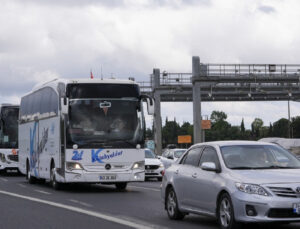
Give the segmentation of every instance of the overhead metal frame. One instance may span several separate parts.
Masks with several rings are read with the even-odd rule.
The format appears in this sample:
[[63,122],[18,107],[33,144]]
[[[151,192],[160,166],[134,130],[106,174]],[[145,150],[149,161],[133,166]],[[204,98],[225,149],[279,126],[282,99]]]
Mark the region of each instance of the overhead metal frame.
[[208,101],[212,102],[219,101],[300,101],[300,65],[286,65],[264,64],[202,64],[199,57],[196,56],[192,58],[192,73],[170,73],[165,71],[161,73],[159,69],[154,69],[149,82],[140,82],[142,94],[147,94],[155,98],[155,103],[154,130],[156,146],[156,152],[161,153],[161,125],[160,102],[188,102],[193,101],[194,143],[201,142],[202,138],[201,133],[201,101]]

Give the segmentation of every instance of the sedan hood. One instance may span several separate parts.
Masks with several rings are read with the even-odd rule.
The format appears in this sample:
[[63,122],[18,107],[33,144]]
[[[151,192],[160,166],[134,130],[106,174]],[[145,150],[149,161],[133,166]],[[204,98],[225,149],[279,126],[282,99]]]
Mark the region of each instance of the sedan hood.
[[160,165],[161,163],[161,161],[159,159],[155,158],[145,158],[145,165]]
[[260,170],[256,169],[258,170],[230,170],[230,176],[237,181],[245,183],[260,184],[269,184],[290,183],[300,183],[300,169],[270,169]]

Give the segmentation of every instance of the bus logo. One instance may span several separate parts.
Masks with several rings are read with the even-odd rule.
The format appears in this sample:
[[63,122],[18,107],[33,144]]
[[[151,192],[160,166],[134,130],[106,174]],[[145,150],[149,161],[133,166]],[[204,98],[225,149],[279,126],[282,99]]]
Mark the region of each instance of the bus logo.
[[76,160],[77,161],[82,160],[83,153],[83,149],[80,153],[78,150],[74,150],[73,153],[73,155],[72,160]]
[[115,157],[118,157],[122,155],[123,153],[123,151],[115,151],[111,153],[104,153],[103,155],[99,155],[101,154],[99,153],[103,151],[103,149],[94,150],[93,148],[91,152],[92,159],[92,163],[97,162],[102,163],[106,163],[102,160],[109,160]]

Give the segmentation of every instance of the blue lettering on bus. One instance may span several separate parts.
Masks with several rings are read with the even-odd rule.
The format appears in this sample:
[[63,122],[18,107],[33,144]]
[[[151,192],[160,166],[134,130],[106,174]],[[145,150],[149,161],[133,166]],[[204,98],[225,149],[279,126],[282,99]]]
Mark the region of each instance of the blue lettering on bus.
[[83,153],[83,149],[80,153],[78,150],[74,150],[73,153],[72,161],[73,160],[78,160],[76,161],[82,160]]
[[38,123],[36,121],[34,124],[33,131],[30,127],[30,169],[34,171],[34,174],[37,178],[36,162],[37,164],[37,153],[35,149],[35,142],[37,141],[35,141],[37,126]]
[[115,157],[121,156],[123,153],[123,151],[116,151],[109,154],[105,154],[105,152],[103,155],[99,155],[102,150],[103,152],[103,149],[100,149],[96,150],[92,149],[91,153],[92,159],[92,163],[97,162],[102,163],[106,163],[102,160],[108,160]]

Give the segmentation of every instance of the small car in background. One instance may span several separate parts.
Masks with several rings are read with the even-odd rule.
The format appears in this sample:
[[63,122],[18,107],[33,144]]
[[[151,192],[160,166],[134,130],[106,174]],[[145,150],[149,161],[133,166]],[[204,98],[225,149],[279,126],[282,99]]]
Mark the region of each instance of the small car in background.
[[175,163],[165,171],[163,178],[161,193],[165,208],[170,219],[183,219],[186,214],[191,213],[199,214],[213,217],[217,219],[222,229],[230,229],[243,228],[241,223],[287,223],[300,221],[300,161],[291,153],[285,149],[275,144],[262,142],[250,141],[221,141],[219,142],[208,142],[194,145],[188,149],[186,153]]
[[162,163],[157,157],[153,151],[149,149],[145,149],[145,180],[147,180],[149,178],[157,178],[158,182],[162,180],[162,173],[164,169],[164,167]]
[[164,166],[166,168],[170,167],[172,163],[173,163],[179,159],[187,149],[175,148],[171,148],[173,149],[167,149],[165,150],[160,158],[160,159]]

